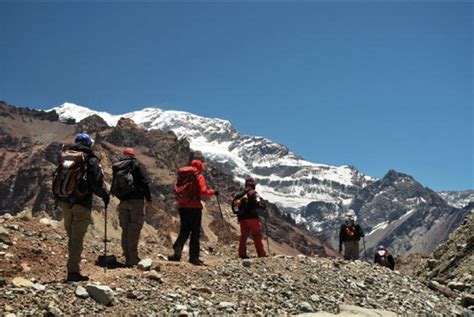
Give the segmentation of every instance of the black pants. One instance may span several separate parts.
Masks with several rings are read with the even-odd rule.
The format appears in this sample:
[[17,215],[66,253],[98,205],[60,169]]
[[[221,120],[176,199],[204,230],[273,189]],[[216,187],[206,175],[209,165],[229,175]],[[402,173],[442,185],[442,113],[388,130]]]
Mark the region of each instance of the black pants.
[[181,254],[183,247],[190,234],[189,253],[189,259],[191,260],[199,258],[200,246],[200,234],[202,213],[202,209],[192,208],[179,208],[180,222],[180,231],[178,236],[173,246],[173,250],[177,253]]

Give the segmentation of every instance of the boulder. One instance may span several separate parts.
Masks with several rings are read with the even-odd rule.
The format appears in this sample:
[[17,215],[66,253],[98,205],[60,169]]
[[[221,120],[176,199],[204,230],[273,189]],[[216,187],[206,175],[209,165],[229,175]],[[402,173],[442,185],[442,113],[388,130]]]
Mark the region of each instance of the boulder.
[[149,271],[151,268],[153,263],[151,259],[147,258],[142,260],[138,263],[138,268],[141,270],[145,271]]
[[92,298],[99,303],[106,306],[112,303],[114,298],[114,293],[110,287],[103,285],[97,285],[89,284],[86,286],[86,290],[90,297]]
[[34,283],[31,282],[31,281],[21,277],[16,277],[12,280],[12,284],[16,287],[21,288],[33,288]]

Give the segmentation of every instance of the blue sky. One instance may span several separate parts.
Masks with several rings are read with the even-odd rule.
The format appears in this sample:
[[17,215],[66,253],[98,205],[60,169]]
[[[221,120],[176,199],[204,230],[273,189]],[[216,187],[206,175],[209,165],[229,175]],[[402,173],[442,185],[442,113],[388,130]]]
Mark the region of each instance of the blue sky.
[[424,185],[436,190],[473,189],[473,139],[474,7],[472,3],[459,3],[291,2],[111,3],[57,3],[0,3],[0,98],[14,105],[47,109],[67,101],[112,113],[123,113],[149,106],[188,111],[199,115],[228,119],[244,134],[264,136],[287,146],[297,154],[311,161],[333,165],[351,164],[369,176],[382,177],[390,168],[410,174]]

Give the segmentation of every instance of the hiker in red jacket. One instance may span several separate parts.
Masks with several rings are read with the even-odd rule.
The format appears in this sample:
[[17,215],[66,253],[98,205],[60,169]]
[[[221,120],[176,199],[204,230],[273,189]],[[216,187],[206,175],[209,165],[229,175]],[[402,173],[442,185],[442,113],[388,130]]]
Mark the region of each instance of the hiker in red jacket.
[[202,161],[198,160],[192,160],[191,166],[183,167],[178,170],[178,181],[175,187],[176,197],[180,219],[180,232],[173,246],[174,254],[167,258],[171,261],[180,261],[184,244],[190,235],[189,254],[189,262],[195,265],[204,265],[203,261],[199,259],[200,243],[200,234],[202,214],[202,210],[203,206],[201,202],[201,198],[208,197],[219,194],[217,190],[208,189],[205,178],[202,174],[206,169]]
[[238,211],[237,215],[240,226],[241,233],[239,247],[239,257],[242,259],[247,259],[246,244],[247,239],[250,233],[252,234],[258,257],[266,257],[262,241],[262,232],[259,220],[259,215],[258,210],[264,210],[266,207],[259,196],[255,189],[256,187],[256,180],[253,178],[246,179],[243,192],[236,195],[233,202],[234,206],[238,200]]

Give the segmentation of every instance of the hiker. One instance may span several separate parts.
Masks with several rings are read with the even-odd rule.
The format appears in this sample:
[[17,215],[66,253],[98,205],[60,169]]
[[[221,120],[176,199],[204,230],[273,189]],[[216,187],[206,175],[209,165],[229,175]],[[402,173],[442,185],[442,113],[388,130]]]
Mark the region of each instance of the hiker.
[[252,234],[258,257],[265,257],[266,255],[262,241],[262,232],[259,217],[259,210],[265,210],[266,206],[262,201],[256,190],[256,180],[253,178],[249,178],[245,180],[244,190],[235,196],[232,204],[234,208],[238,208],[237,215],[240,226],[241,235],[239,245],[239,258],[243,259],[247,259],[249,258],[247,254],[246,245],[247,239],[250,233]]
[[57,199],[59,209],[62,211],[64,218],[64,224],[68,239],[67,281],[84,281],[89,280],[87,276],[81,275],[79,263],[80,264],[83,247],[83,240],[88,227],[91,222],[92,199],[94,194],[102,198],[106,208],[110,200],[109,195],[104,187],[103,178],[103,171],[98,158],[92,151],[93,139],[88,135],[83,133],[77,135],[75,139],[75,145],[68,148],[64,147],[61,151],[59,157],[59,162],[53,182],[53,191]]
[[202,265],[205,263],[199,258],[200,248],[200,236],[202,212],[203,206],[201,202],[201,198],[208,197],[219,194],[218,190],[208,189],[205,178],[202,174],[206,169],[204,163],[200,160],[192,160],[191,165],[183,167],[178,170],[178,179],[175,188],[176,197],[180,219],[180,232],[173,246],[174,254],[167,257],[169,261],[180,261],[184,244],[190,235],[189,252],[189,262],[195,265]]
[[[123,155],[119,161],[112,165],[113,175],[111,193],[119,198],[120,202],[117,208],[119,215],[120,226],[122,229],[121,242],[124,258],[125,256],[125,266],[130,267],[137,265],[140,261],[138,254],[138,245],[140,234],[144,221],[145,212],[151,212],[154,208],[151,196],[147,171],[142,163],[136,159],[136,154],[133,148],[124,148]],[[144,203],[144,198],[146,201],[146,206]]]
[[394,270],[395,266],[395,262],[393,257],[383,245],[379,245],[375,254],[374,259],[374,263],[375,263],[382,266],[390,268],[392,270]]
[[365,236],[360,226],[355,223],[354,215],[351,213],[347,213],[346,216],[345,223],[342,224],[340,228],[339,241],[339,253],[342,253],[342,246],[344,243],[344,258],[347,260],[357,260],[359,257],[359,244],[360,238]]

